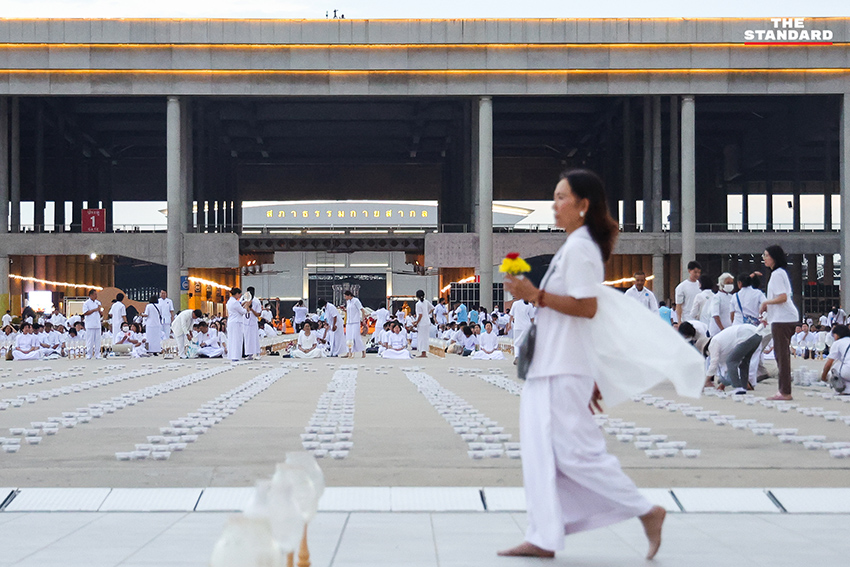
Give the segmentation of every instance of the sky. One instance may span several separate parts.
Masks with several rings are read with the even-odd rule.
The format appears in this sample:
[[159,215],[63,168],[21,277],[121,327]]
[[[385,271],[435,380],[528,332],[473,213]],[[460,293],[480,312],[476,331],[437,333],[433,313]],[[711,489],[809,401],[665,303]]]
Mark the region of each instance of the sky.
[[262,2],[241,2],[228,0],[1,0],[0,16],[7,18],[295,18],[322,18],[337,8],[347,19],[410,18],[578,18],[725,17],[833,17],[850,15],[850,3],[845,0],[809,0],[805,2],[785,0],[714,0],[710,2],[689,2],[681,0],[608,0],[604,2],[577,2],[549,0],[525,0],[521,2],[504,0],[472,1],[429,0],[422,2],[404,2],[384,0],[266,0]]

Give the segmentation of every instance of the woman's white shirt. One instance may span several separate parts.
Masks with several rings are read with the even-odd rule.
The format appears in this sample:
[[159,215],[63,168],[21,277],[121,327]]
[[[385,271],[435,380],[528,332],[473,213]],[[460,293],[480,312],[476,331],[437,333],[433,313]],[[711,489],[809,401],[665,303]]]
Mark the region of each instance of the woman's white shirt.
[[482,332],[479,337],[479,341],[480,349],[488,353],[493,352],[498,349],[498,342],[499,338],[497,333],[494,331],[490,332]]
[[[537,329],[535,353],[527,375],[528,379],[567,374],[593,376],[593,366],[588,354],[600,347],[591,344],[589,331],[590,319],[565,315],[552,308],[538,308],[535,318]],[[598,286],[604,280],[604,267],[601,251],[586,227],[582,226],[570,234],[553,259],[542,283],[543,290],[551,294],[579,299],[596,297]]]
[[304,332],[300,330],[297,342],[298,347],[304,350],[309,350],[317,345],[317,337],[315,332],[311,332],[309,338]]
[[401,333],[396,333],[390,332],[389,336],[387,339],[388,349],[397,350],[402,350],[407,348],[407,341],[406,337]]
[[424,301],[417,301],[415,305],[415,312],[418,318],[419,316],[418,329],[424,329],[430,326],[430,314],[433,309],[432,303],[422,300]]
[[768,323],[799,322],[799,313],[792,300],[792,287],[787,273],[784,268],[779,268],[772,271],[768,284],[767,291],[767,299],[771,300],[782,294],[786,294],[786,301],[779,304],[769,304],[767,307],[767,319]]

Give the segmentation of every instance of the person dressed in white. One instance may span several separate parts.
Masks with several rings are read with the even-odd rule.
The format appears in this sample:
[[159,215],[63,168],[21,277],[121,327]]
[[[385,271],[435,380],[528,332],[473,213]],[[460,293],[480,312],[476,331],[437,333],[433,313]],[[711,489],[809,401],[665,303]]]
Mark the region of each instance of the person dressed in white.
[[203,314],[200,309],[192,310],[186,309],[177,314],[171,325],[171,331],[176,341],[178,349],[178,356],[181,358],[187,358],[186,351],[186,346],[189,339],[189,335],[192,331],[195,320],[203,318]]
[[259,317],[261,313],[261,302],[255,296],[255,289],[249,286],[246,291],[250,296],[250,301],[244,301],[244,305],[246,312],[245,319],[243,323],[244,347],[246,357],[251,360],[260,354],[259,325]]
[[834,341],[831,347],[822,371],[821,380],[827,382],[830,371],[837,374],[843,381],[843,389],[839,386],[836,390],[837,393],[845,395],[850,394],[850,329],[845,325],[836,325],[831,332]]
[[303,325],[302,329],[299,333],[295,348],[291,352],[291,358],[320,358],[324,356],[323,349],[319,346],[316,333],[312,331],[312,323],[305,321]]
[[718,279],[718,285],[719,289],[718,293],[713,296],[709,307],[711,316],[709,327],[709,335],[713,336],[728,327],[732,326],[732,301],[731,294],[734,289],[734,277],[728,273],[723,273]]
[[109,312],[110,322],[110,327],[113,334],[113,343],[117,342],[122,332],[121,330],[123,323],[127,322],[126,315],[126,308],[123,302],[125,295],[122,293],[118,293],[115,301],[110,308]]
[[425,294],[423,290],[416,290],[417,301],[415,305],[415,310],[416,316],[413,323],[417,332],[417,343],[418,357],[422,358],[426,358],[429,350],[431,325],[431,313],[434,308],[432,304],[425,300]]
[[293,307],[293,311],[294,315],[293,319],[294,331],[299,332],[304,323],[307,319],[308,312],[308,308],[304,306],[303,300],[299,300]]
[[272,313],[270,304],[265,304],[261,313],[260,318],[268,323],[272,323],[274,318]]
[[162,349],[161,345],[163,338],[163,334],[162,325],[163,319],[161,315],[157,296],[151,296],[143,314],[145,325],[145,330],[146,346],[148,354],[158,355]]
[[513,339],[513,348],[514,356],[517,357],[522,346],[526,334],[531,327],[534,320],[534,306],[522,299],[517,299],[511,304],[510,313],[512,319]]
[[822,327],[827,327],[829,322],[828,318],[826,314],[822,314],[819,318],[819,325]]
[[498,348],[499,335],[493,329],[493,323],[488,321],[485,325],[485,331],[479,335],[479,349],[470,357],[474,359],[489,360],[504,360],[504,355]]
[[699,352],[708,358],[709,364],[706,374],[706,385],[712,384],[721,367],[726,366],[726,378],[718,381],[717,388],[722,391],[729,383],[734,388],[733,395],[745,394],[749,378],[751,358],[756,354],[761,344],[762,337],[757,333],[757,328],[751,325],[730,326],[713,334],[710,338],[702,337],[697,337],[692,326],[683,322],[678,331],[687,339],[692,341]]
[[683,321],[687,319],[692,312],[693,303],[700,290],[700,285],[699,280],[702,270],[701,265],[695,260],[689,262],[687,266],[689,277],[678,285],[675,290],[675,297],[677,321]]
[[227,352],[230,360],[234,362],[238,361],[242,358],[243,344],[243,321],[245,321],[247,312],[240,301],[242,297],[242,292],[240,288],[235,287],[230,290],[230,297],[227,302],[226,307],[228,316],[227,323]]
[[732,299],[733,318],[732,325],[748,324],[758,326],[759,324],[759,307],[766,297],[762,291],[753,287],[752,274],[741,273],[737,278],[738,290],[735,294]]
[[437,326],[444,326],[448,324],[448,309],[446,303],[446,299],[442,296],[434,309],[434,315]]
[[55,307],[53,312],[49,320],[52,324],[55,329],[61,326],[67,328],[67,319],[61,312],[58,307]]
[[101,331],[103,308],[101,303],[97,298],[97,290],[91,289],[88,295],[89,298],[85,301],[82,310],[82,314],[84,321],[86,331],[85,335],[86,345],[86,359],[101,359]]
[[[807,323],[803,323],[800,332],[796,334],[796,356],[807,359],[811,356],[816,343],[816,338],[815,334],[811,332],[809,325]],[[795,343],[792,339],[792,345]]]
[[638,301],[648,309],[654,313],[658,313],[658,302],[654,294],[645,287],[646,281],[646,274],[642,271],[636,271],[633,275],[635,281],[633,286],[626,290],[625,295]]
[[593,346],[588,332],[591,318],[597,313],[597,287],[604,279],[604,262],[609,258],[618,234],[618,223],[610,217],[602,183],[597,175],[585,169],[564,172],[555,189],[553,206],[556,226],[565,229],[569,237],[553,259],[539,289],[528,279],[505,275],[504,288],[515,297],[538,302],[536,355],[532,357],[521,397],[520,422],[523,473],[529,523],[523,544],[498,553],[505,556],[551,557],[564,547],[564,535],[601,527],[639,516],[649,541],[648,559],[653,558],[660,547],[662,525],[667,512],[661,507],[652,505],[623,472],[617,459],[606,452],[604,435],[587,408],[601,410],[599,389],[595,388]]
[[407,338],[402,332],[402,325],[398,322],[393,322],[391,328],[388,338],[387,347],[380,356],[385,359],[408,359],[412,358],[411,354],[407,347]]
[[372,315],[375,320],[375,330],[372,336],[372,341],[375,345],[379,345],[381,343],[381,339],[384,328],[389,318],[389,312],[386,308],[385,303],[381,303],[379,307]]
[[354,357],[355,353],[362,353],[362,357],[365,358],[365,347],[362,340],[361,331],[361,321],[366,314],[360,301],[350,290],[346,290],[344,294],[346,301],[346,315],[345,336],[347,348],[347,352],[346,357]]
[[172,321],[174,316],[174,306],[172,300],[168,298],[166,290],[161,290],[159,298],[157,302],[157,307],[161,316],[161,325],[162,341],[168,338],[170,334]]
[[2,324],[0,324],[0,328],[4,328],[11,325],[13,318],[10,311],[8,309],[2,317]]
[[334,357],[338,356],[344,352],[345,342],[345,332],[342,318],[336,306],[331,302],[327,302],[323,299],[319,299],[316,306],[320,309],[324,308],[324,313],[325,321],[329,327],[327,340],[330,353],[329,356]]
[[198,347],[198,356],[201,358],[219,358],[224,356],[224,349],[220,342],[218,333],[210,329],[205,320],[198,323],[199,333],[194,337],[197,341]]
[[763,260],[767,268],[771,269],[771,275],[768,283],[767,298],[760,306],[759,313],[766,313],[774,343],[774,351],[778,370],[779,392],[769,399],[773,401],[783,400],[788,401],[792,400],[792,388],[790,354],[790,340],[800,315],[793,301],[793,292],[789,276],[786,270],[787,264],[787,258],[782,248],[776,244],[764,249]]
[[15,340],[13,351],[13,360],[39,360],[42,358],[41,347],[36,336],[33,333],[33,329],[32,324],[24,322],[21,326],[21,328]]
[[41,349],[42,358],[47,358],[54,359],[61,357],[62,341],[59,333],[54,330],[51,322],[47,321],[41,331],[36,335]]

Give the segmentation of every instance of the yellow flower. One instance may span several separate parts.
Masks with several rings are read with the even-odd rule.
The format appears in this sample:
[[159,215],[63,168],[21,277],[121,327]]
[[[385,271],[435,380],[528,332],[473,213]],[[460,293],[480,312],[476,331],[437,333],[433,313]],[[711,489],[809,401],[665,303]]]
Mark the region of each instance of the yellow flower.
[[503,260],[498,271],[505,273],[516,275],[531,272],[531,267],[524,259],[520,257],[518,253],[509,253]]

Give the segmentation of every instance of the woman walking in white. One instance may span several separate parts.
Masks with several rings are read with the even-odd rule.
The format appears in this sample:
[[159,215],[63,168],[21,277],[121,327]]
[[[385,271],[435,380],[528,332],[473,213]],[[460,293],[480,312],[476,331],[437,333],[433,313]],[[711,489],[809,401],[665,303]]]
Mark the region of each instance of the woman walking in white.
[[255,289],[248,286],[247,291],[251,298],[245,301],[244,307],[246,311],[246,316],[243,322],[244,348],[248,360],[253,360],[255,356],[259,356],[260,352],[259,329],[259,319],[262,307],[260,302],[255,296]]
[[161,343],[163,338],[162,319],[158,305],[158,296],[151,296],[143,314],[145,323],[147,350],[148,354],[159,354],[161,351]]
[[345,337],[348,350],[347,357],[353,358],[356,353],[360,352],[365,359],[365,348],[362,340],[361,331],[361,323],[364,312],[363,306],[360,301],[349,289],[344,292],[346,300],[346,314]]
[[416,317],[414,323],[417,330],[417,343],[418,357],[422,358],[426,358],[429,350],[431,323],[431,313],[434,309],[431,303],[425,300],[425,294],[423,290],[416,290],[417,302],[415,306]]
[[607,453],[603,434],[593,419],[589,403],[599,409],[600,396],[594,380],[594,365],[588,327],[597,310],[597,285],[603,281],[605,260],[610,257],[618,232],[618,226],[609,214],[602,182],[596,174],[586,170],[574,170],[563,173],[554,193],[555,224],[570,235],[552,261],[539,290],[528,279],[506,276],[504,286],[513,296],[537,303],[536,356],[532,357],[521,399],[520,418],[523,472],[528,512],[528,526],[524,543],[498,554],[505,556],[551,557],[564,547],[564,535],[601,527],[636,517],[640,518],[649,541],[648,559],[654,557],[660,545],[665,510],[648,502],[622,470],[617,459]]
[[242,356],[243,344],[243,323],[247,312],[240,302],[242,295],[241,288],[235,287],[230,290],[231,297],[228,300],[226,306],[228,316],[227,323],[227,354],[232,362],[236,362],[240,360]]

